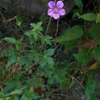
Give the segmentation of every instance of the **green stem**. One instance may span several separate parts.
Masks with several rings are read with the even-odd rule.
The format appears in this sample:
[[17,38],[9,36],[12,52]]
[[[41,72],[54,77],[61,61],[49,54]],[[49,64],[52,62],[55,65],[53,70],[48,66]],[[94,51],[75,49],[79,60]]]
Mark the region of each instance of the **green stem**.
[[97,47],[100,41],[100,38],[99,38],[96,44],[95,49]]
[[48,24],[46,29],[45,36],[47,35],[48,31],[51,21],[52,17],[50,17]]
[[89,54],[92,48],[89,48],[86,54],[87,56]]
[[[22,31],[24,33],[26,32],[21,28],[23,27],[19,27]],[[25,36],[25,34],[24,34],[21,39],[21,42]]]

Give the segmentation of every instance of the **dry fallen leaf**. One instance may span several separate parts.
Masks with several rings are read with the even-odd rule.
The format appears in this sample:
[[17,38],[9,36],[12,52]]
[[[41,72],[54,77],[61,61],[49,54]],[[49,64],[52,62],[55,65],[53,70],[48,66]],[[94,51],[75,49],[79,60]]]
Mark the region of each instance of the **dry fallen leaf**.
[[98,62],[96,62],[90,66],[89,69],[89,70],[96,69],[98,66]]
[[40,86],[36,88],[36,91],[38,95],[41,95],[43,91],[42,86],[41,88]]
[[85,48],[94,48],[96,46],[97,42],[97,40],[93,39],[92,40],[88,40],[83,43],[82,46]]

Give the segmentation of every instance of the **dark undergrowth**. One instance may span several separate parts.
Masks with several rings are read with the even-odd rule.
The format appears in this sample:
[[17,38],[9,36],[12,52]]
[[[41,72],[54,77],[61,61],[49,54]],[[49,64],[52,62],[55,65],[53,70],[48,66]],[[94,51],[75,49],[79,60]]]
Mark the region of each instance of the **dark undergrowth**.
[[0,100],[100,100],[100,9],[99,11],[100,6],[100,2],[95,0],[95,1],[86,2],[85,4],[76,0],[75,1],[76,6],[75,6],[71,13],[57,20],[52,19],[47,16],[42,15],[38,18],[34,18],[30,16],[23,15],[22,12],[17,14],[16,14],[11,11],[7,11],[0,7]]

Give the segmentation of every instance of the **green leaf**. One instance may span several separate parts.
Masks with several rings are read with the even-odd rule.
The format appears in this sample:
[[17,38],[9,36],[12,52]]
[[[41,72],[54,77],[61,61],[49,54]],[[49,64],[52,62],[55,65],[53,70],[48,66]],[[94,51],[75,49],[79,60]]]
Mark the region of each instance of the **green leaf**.
[[10,80],[6,83],[9,90],[19,88],[20,86],[20,82],[17,80]]
[[0,91],[0,98],[3,98],[4,97],[4,93]]
[[42,44],[43,45],[45,43],[51,45],[51,40],[54,38],[48,35],[46,36],[45,36],[41,38]]
[[7,67],[8,67],[16,62],[18,57],[17,51],[13,48],[11,48],[10,50],[9,48],[8,54],[8,58]]
[[32,85],[36,88],[40,86],[43,87],[44,86],[42,82],[42,79],[38,77],[34,77],[34,78],[27,80],[27,84],[31,84]]
[[43,54],[42,53],[39,59],[39,63],[41,68],[45,66],[47,64],[52,64],[53,66],[54,62],[54,59],[51,57],[54,53],[54,49],[50,49],[46,50]]
[[52,56],[54,53],[54,49],[49,49],[45,51],[45,55],[50,56]]
[[82,52],[78,54],[73,54],[73,55],[79,63],[83,64],[87,64],[88,62],[88,58],[85,53]]
[[44,59],[44,57],[40,57],[42,58],[39,60],[40,67],[42,68],[47,64],[46,60],[46,56]]
[[65,68],[58,70],[53,73],[51,78],[48,79],[48,83],[51,84],[56,83],[60,83],[65,82],[66,78],[66,74],[67,74],[66,68]]
[[82,11],[83,7],[83,5],[82,0],[74,0],[75,4],[75,6],[76,4],[81,11]]
[[22,100],[29,100],[25,95],[21,95],[23,96],[19,99]]
[[95,83],[91,75],[88,77],[88,80],[86,84],[86,88],[85,91],[86,97],[87,99],[85,100],[96,100],[96,97],[94,92],[95,90]]
[[21,56],[20,58],[20,62],[19,60],[18,64],[23,65],[24,65],[24,69],[26,69],[32,65],[30,64],[33,64],[34,55],[31,53],[26,53],[25,56]]
[[36,72],[40,74],[44,73],[44,76],[47,78],[51,78],[51,76],[53,73],[52,69],[48,68],[50,67],[52,67],[47,65],[45,67],[41,68]]
[[32,97],[36,100],[42,97],[40,96],[36,93],[34,92],[32,95]]
[[35,29],[32,30],[34,30],[37,31],[35,30],[42,31],[43,30],[41,26],[42,26],[42,22],[38,22],[37,24],[33,23],[29,24]]
[[96,23],[99,23],[100,21],[100,13],[97,14]]
[[54,63],[54,59],[51,57],[47,57],[47,59],[46,59],[48,64],[49,64],[53,65]]
[[96,14],[94,13],[86,13],[88,14],[79,15],[78,17],[83,19],[87,21],[95,21],[96,19]]
[[98,62],[100,65],[100,48],[95,48],[91,53],[92,58]]
[[90,32],[91,37],[95,39],[98,38],[99,38],[100,34],[100,24],[94,24],[91,29]]
[[75,82],[73,78],[72,80],[68,85],[67,87],[69,88],[67,89],[71,89],[73,86]]
[[21,94],[22,92],[22,90],[18,90],[20,89],[13,91],[9,94],[12,95],[17,94]]
[[65,31],[66,32],[57,38],[56,39],[57,42],[63,44],[69,45],[69,43],[73,44],[74,42],[75,44],[76,40],[80,38],[80,36],[81,38],[84,33],[82,28],[78,25],[75,26]]
[[20,27],[25,19],[25,15],[24,17],[22,14],[18,14],[16,17],[16,24]]
[[31,30],[29,30],[25,32],[25,35],[29,37],[31,37],[31,36],[33,33],[33,31]]
[[9,43],[14,44],[15,44],[16,40],[14,38],[8,37],[4,37],[6,38],[2,39]]

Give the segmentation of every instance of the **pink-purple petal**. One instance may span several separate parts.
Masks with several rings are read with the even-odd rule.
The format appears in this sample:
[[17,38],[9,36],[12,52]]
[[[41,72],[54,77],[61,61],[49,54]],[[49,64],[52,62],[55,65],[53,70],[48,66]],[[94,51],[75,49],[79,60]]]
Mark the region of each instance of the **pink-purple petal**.
[[58,1],[56,5],[57,8],[62,8],[64,5],[65,4],[61,1]]
[[57,13],[55,13],[51,16],[55,19],[57,19],[61,16]]
[[54,13],[53,9],[49,9],[48,11],[48,15],[52,17],[53,13]]
[[50,8],[54,8],[55,6],[55,2],[54,1],[50,1],[49,3],[48,1],[48,5]]
[[66,14],[66,11],[63,9],[61,9],[57,12],[60,13],[58,14],[62,16]]

